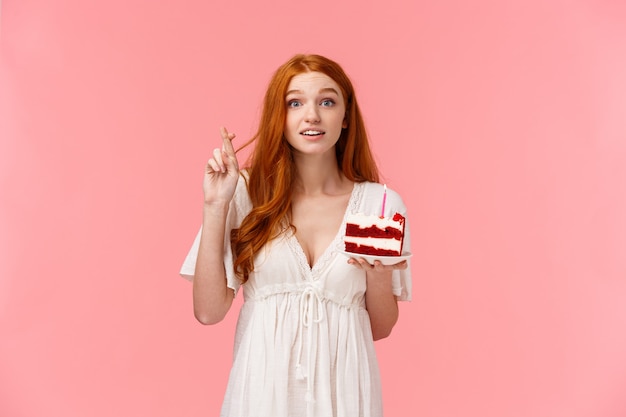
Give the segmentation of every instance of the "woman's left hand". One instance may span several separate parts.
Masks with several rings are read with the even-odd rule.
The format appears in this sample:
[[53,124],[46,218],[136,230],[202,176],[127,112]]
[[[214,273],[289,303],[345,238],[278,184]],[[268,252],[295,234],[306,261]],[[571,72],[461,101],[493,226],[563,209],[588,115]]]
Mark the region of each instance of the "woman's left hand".
[[348,263],[366,271],[370,271],[383,272],[395,270],[402,270],[407,269],[408,265],[407,261],[405,260],[395,264],[389,265],[383,265],[379,260],[375,260],[373,264],[370,264],[368,261],[361,257],[359,258],[353,257],[348,260]]

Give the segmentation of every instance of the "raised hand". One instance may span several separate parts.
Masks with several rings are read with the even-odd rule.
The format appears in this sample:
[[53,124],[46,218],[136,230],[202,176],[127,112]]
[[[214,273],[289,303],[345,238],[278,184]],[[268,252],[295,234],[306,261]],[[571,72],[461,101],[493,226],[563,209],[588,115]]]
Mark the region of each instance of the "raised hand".
[[235,133],[229,133],[225,127],[221,127],[220,131],[222,138],[222,147],[213,149],[213,156],[208,161],[205,170],[203,185],[205,204],[228,204],[232,198],[237,184],[239,173],[239,167],[232,141],[235,137]]

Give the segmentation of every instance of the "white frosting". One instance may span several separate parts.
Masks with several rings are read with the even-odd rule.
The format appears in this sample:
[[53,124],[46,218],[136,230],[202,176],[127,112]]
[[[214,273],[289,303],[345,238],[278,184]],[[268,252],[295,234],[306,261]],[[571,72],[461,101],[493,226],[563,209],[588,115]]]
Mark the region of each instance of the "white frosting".
[[346,243],[354,243],[360,246],[370,246],[379,249],[389,250],[401,252],[400,251],[402,247],[402,241],[395,239],[381,238],[361,237],[345,236],[344,241]]
[[402,231],[402,226],[399,221],[394,220],[391,218],[382,218],[376,215],[367,215],[360,213],[355,214],[348,214],[346,222],[358,225],[362,228],[374,226],[379,228],[384,229],[388,227],[397,229]]

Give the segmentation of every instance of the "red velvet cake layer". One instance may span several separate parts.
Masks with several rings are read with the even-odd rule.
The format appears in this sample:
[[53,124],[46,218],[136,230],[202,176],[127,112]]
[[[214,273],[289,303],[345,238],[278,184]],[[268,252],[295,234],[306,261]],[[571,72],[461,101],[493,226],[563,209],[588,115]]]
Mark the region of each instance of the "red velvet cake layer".
[[376,256],[400,256],[401,254],[397,251],[387,250],[375,248],[370,246],[360,245],[349,243],[345,243],[345,249],[347,252],[351,252],[356,254],[360,254]]

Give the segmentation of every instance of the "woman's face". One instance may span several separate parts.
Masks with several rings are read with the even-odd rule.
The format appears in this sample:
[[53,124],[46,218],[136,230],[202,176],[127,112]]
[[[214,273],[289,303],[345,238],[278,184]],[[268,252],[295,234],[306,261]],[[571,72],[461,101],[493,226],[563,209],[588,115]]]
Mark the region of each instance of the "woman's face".
[[285,99],[287,108],[284,135],[286,139],[296,152],[304,154],[324,154],[333,149],[334,156],[334,147],[340,136],[342,129],[348,126],[345,120],[345,103],[339,87],[333,79],[320,72],[305,72],[293,77],[288,87]]

